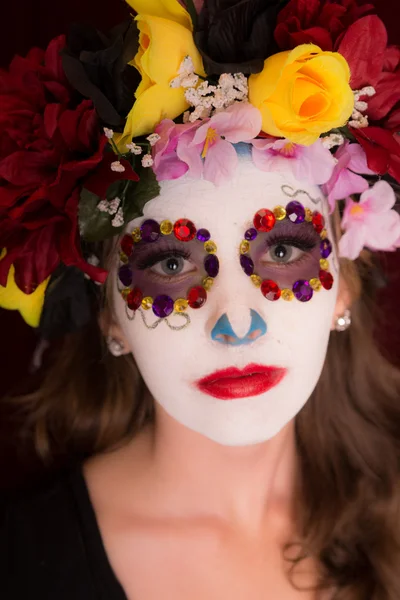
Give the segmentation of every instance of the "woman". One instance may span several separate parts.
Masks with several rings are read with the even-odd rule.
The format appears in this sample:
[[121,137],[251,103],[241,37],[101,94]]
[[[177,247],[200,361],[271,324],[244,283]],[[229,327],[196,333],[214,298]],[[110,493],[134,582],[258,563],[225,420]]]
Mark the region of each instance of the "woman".
[[[206,1],[198,19],[188,2],[189,13],[173,0],[131,0],[136,25],[122,25],[108,40],[89,30],[76,29],[67,41],[53,40],[44,57],[33,54],[14,63],[4,78],[21,110],[9,110],[1,172],[4,212],[1,304],[16,309],[46,337],[65,332],[64,345],[40,392],[20,400],[40,457],[51,462],[58,450],[86,461],[38,493],[9,505],[3,517],[1,566],[6,599],[38,598],[123,600],[231,598],[395,600],[399,592],[399,376],[373,345],[369,312],[377,279],[372,250],[392,250],[400,245],[400,217],[393,209],[398,171],[397,137],[389,127],[397,118],[395,98],[384,116],[378,109],[382,71],[398,52],[375,33],[384,27],[368,6],[355,6],[351,18],[339,20],[342,30],[318,32],[327,48],[283,42],[297,4],[259,6],[234,2],[225,9]],[[361,64],[356,50],[364,34],[363,55],[382,56],[381,67]],[[384,167],[373,154],[378,144],[388,153]],[[33,130],[24,118],[33,103],[36,113]],[[71,87],[92,100],[78,102]],[[23,157],[13,145],[17,128]],[[99,134],[93,102],[104,129]],[[16,177],[10,168],[23,158]],[[135,104],[126,100],[135,88]],[[63,71],[56,59],[62,49]],[[274,52],[273,38],[283,52]]]

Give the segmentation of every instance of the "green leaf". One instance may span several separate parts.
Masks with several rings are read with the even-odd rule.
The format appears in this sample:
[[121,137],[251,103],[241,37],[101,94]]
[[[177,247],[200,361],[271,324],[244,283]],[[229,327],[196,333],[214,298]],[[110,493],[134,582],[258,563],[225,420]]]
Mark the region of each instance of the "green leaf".
[[142,168],[139,173],[140,178],[139,182],[134,182],[129,187],[124,204],[124,217],[125,223],[143,215],[143,208],[148,201],[158,196],[160,192],[160,186],[152,169],[150,168]]
[[101,212],[96,208],[101,199],[87,189],[83,188],[81,192],[79,207],[79,228],[81,237],[88,242],[97,242],[114,236],[120,229],[113,227],[111,223],[112,216],[107,213]]

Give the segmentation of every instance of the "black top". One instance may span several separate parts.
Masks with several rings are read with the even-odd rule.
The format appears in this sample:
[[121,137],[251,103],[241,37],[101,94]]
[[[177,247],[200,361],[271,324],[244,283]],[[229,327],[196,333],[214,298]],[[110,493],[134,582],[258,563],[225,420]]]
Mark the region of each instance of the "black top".
[[8,502],[1,512],[0,519],[0,563],[1,599],[9,600],[128,600],[112,569],[105,552],[95,514],[81,469],[77,469],[63,476],[44,489],[26,497]]

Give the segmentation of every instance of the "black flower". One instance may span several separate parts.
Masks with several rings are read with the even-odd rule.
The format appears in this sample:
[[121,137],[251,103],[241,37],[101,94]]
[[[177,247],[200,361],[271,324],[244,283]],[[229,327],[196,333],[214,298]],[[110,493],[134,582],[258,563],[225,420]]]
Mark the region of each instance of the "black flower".
[[101,120],[107,125],[117,130],[123,127],[126,116],[130,111],[134,102],[134,94],[140,82],[140,76],[137,70],[128,64],[134,57],[138,48],[138,34],[136,24],[131,21],[127,21],[113,29],[108,36],[91,27],[84,25],[73,25],[67,37],[67,45],[62,57],[64,71],[71,85],[83,96],[91,99]]
[[208,75],[241,72],[247,74],[260,72],[263,68],[264,60],[277,51],[274,39],[274,31],[279,10],[286,4],[286,0],[205,0],[197,22],[195,34],[195,42],[202,55],[205,68]]

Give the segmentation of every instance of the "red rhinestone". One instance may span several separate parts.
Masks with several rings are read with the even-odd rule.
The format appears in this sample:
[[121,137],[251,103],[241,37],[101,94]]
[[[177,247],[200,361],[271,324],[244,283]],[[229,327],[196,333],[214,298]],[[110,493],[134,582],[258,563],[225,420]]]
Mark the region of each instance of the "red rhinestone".
[[275,216],[273,212],[267,209],[261,209],[255,214],[253,222],[255,228],[259,231],[264,232],[268,232],[272,230],[275,225],[276,221]]
[[141,303],[143,298],[143,294],[141,290],[137,287],[134,287],[130,292],[126,300],[128,306],[131,310],[136,311],[141,305]]
[[121,248],[125,255],[128,257],[132,254],[134,243],[133,239],[131,235],[126,235],[122,238],[121,243]]
[[193,240],[196,234],[196,228],[192,221],[185,219],[179,219],[174,225],[174,233],[176,238],[181,241],[186,242]]
[[190,307],[196,309],[201,308],[205,303],[207,299],[207,293],[205,289],[201,286],[195,286],[189,290],[187,296],[187,300]]
[[319,274],[319,278],[323,287],[327,290],[329,290],[332,288],[334,279],[332,275],[328,271],[320,270]]
[[318,212],[314,212],[313,214],[312,221],[313,226],[316,232],[319,234],[321,233],[325,226],[325,220],[323,216]]
[[274,301],[278,300],[281,296],[281,291],[277,284],[274,281],[270,280],[264,280],[261,285],[261,291],[264,296],[265,296],[267,300]]

